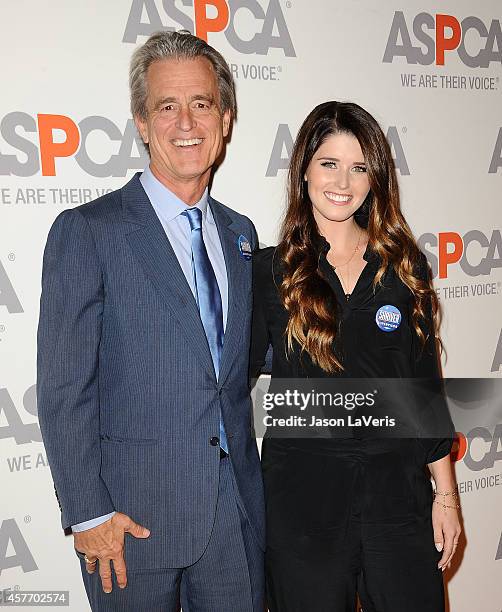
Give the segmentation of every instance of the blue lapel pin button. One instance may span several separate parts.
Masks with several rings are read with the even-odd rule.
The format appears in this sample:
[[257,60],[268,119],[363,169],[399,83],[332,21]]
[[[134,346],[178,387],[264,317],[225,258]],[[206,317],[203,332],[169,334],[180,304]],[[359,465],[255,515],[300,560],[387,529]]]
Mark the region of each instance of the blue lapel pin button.
[[246,260],[251,260],[252,256],[252,251],[251,246],[249,240],[245,236],[241,234],[238,239],[238,244],[239,252],[242,258]]
[[387,332],[391,332],[396,330],[399,326],[401,322],[402,317],[400,312],[398,308],[392,305],[384,305],[378,309],[375,319],[377,325],[382,331]]

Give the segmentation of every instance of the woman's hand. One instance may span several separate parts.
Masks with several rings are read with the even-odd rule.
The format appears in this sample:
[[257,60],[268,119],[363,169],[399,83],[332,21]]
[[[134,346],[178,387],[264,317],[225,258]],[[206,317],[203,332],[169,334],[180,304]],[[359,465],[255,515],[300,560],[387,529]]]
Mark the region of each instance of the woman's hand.
[[432,520],[434,535],[434,542],[438,551],[443,553],[437,567],[443,571],[449,565],[458,545],[461,529],[459,517],[459,499],[452,466],[450,456],[446,456],[428,465],[436,486],[436,493],[432,509]]
[[[461,532],[459,517],[457,508],[453,507],[443,507],[443,500],[442,496],[438,496],[432,506],[432,520],[434,535],[434,540],[437,550],[444,552],[438,564],[438,568],[444,571],[451,561],[456,550]],[[453,506],[456,501],[456,497],[446,497],[446,505]]]

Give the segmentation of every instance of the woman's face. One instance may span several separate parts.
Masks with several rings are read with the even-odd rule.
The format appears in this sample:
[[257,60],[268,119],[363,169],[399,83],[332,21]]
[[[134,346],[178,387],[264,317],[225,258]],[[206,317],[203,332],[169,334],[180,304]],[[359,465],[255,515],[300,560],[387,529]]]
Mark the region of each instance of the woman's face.
[[308,192],[313,208],[314,217],[318,225],[322,225],[327,221],[343,222],[350,218],[362,205],[370,190],[369,182],[364,158],[358,141],[352,134],[340,133],[328,137],[324,143],[318,148],[310,162],[304,177],[308,183]]

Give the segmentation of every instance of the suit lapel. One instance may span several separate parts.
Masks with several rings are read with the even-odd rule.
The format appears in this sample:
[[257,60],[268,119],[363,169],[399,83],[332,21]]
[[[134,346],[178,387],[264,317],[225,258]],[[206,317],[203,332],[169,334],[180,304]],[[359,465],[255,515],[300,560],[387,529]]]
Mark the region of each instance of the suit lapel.
[[121,190],[124,220],[131,224],[131,229],[126,238],[137,260],[177,321],[194,353],[211,376],[215,376],[211,355],[195,299],[172,247],[156,214],[139,180],[139,173]]
[[210,198],[209,202],[217,226],[226,266],[228,285],[228,312],[222,352],[218,382],[219,386],[223,385],[231,369],[232,364],[238,354],[242,350],[241,337],[243,329],[242,322],[245,314],[245,308],[249,306],[247,297],[249,292],[246,283],[246,263],[240,256],[238,245],[239,229],[229,216],[217,202]]

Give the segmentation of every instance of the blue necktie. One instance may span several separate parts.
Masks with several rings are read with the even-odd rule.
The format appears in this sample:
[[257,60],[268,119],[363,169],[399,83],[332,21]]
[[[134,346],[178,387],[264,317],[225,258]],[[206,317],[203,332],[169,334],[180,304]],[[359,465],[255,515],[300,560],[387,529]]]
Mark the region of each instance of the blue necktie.
[[[189,219],[191,231],[191,243],[197,301],[201,320],[203,325],[211,354],[215,372],[218,378],[224,332],[223,327],[223,316],[221,296],[213,268],[208,256],[202,233],[202,211],[196,207],[191,207],[182,213]],[[228,453],[228,447],[227,440],[223,422],[220,413],[220,447]]]

